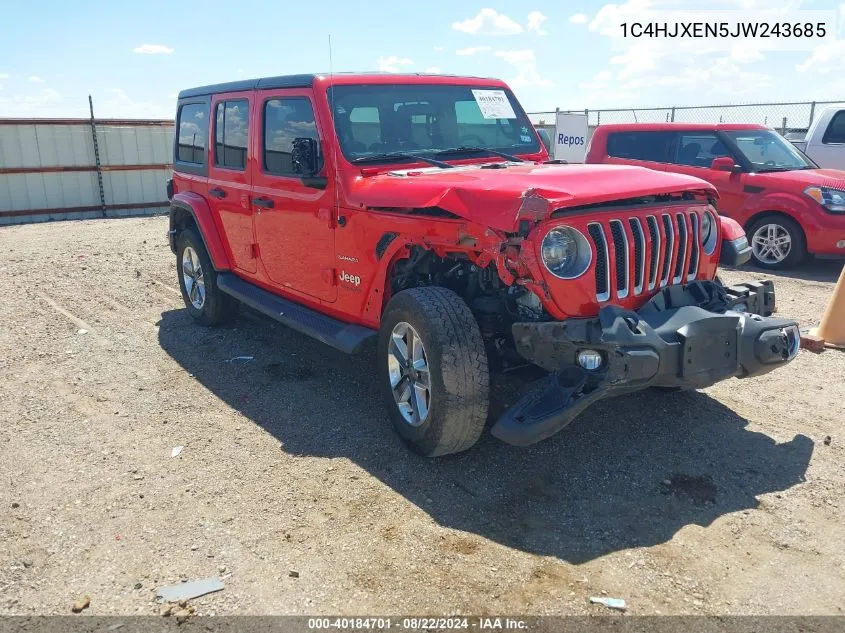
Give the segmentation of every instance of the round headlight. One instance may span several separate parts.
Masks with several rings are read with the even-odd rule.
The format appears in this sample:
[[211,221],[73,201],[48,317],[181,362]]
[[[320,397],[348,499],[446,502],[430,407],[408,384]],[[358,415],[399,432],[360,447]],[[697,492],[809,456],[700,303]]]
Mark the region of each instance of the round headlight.
[[711,216],[707,213],[705,213],[702,218],[701,239],[702,243],[706,243],[710,236],[713,229],[713,222]]
[[571,279],[579,276],[585,272],[590,264],[592,253],[589,245],[581,232],[568,226],[561,226],[553,229],[547,233],[541,244],[541,252],[543,263],[552,274],[563,279]]
[[716,244],[718,232],[716,228],[716,221],[713,215],[708,211],[703,214],[701,222],[701,242],[706,253],[710,255],[714,252]]

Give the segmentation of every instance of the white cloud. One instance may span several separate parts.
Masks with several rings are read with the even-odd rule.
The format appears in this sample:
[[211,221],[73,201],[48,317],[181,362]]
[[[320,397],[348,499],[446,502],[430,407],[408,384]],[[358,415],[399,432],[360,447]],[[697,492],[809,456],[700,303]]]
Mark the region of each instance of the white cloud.
[[401,72],[402,67],[413,65],[413,61],[407,58],[401,58],[394,55],[384,57],[380,57],[377,59],[377,63],[379,71],[396,73]]
[[609,37],[622,37],[620,23],[636,21],[636,17],[652,7],[652,0],[628,0],[623,4],[607,4],[601,7],[589,25],[590,30]]
[[543,36],[547,35],[547,31],[542,28],[542,23],[547,19],[546,16],[539,11],[531,11],[527,17],[527,29],[530,31],[535,31],[538,35]]
[[517,72],[516,76],[507,81],[513,87],[547,87],[552,85],[551,81],[540,76],[536,66],[536,58],[533,50],[511,50],[507,51],[497,51],[495,55],[514,67]]
[[441,52],[444,51],[444,47],[442,46],[435,46],[434,45],[433,50],[437,52]]
[[474,55],[478,53],[489,52],[492,50],[490,46],[478,46],[474,47],[469,47],[461,49],[456,50],[456,55],[463,56],[470,56]]
[[523,27],[506,15],[502,14],[491,8],[482,8],[476,16],[460,22],[454,22],[451,27],[455,30],[474,35],[511,35],[523,32]]
[[437,66],[430,66],[425,69],[425,72],[428,73],[437,74],[441,73],[441,68]]
[[0,98],[0,116],[31,117],[47,116],[61,110],[64,102],[62,95],[53,89],[43,89],[35,94],[20,94],[9,97]]
[[141,54],[149,54],[153,55],[158,54],[170,54],[174,52],[174,49],[164,45],[158,44],[143,44],[133,49],[133,52]]
[[[590,79],[580,84],[575,107],[606,108],[627,104],[633,106],[673,106],[718,101],[731,102],[789,98],[793,89],[781,79],[784,72],[773,63],[763,63],[773,45],[749,38],[714,41],[711,37],[681,40],[668,38],[623,38],[620,23],[644,22],[658,18],[696,22],[704,21],[703,9],[677,9],[682,4],[675,0],[620,0],[615,4],[604,4],[589,21],[583,14],[570,17],[570,23],[588,23],[590,32],[606,38],[612,49],[607,65]],[[712,0],[708,10],[742,10],[760,12],[760,20],[769,20],[772,15],[795,9],[803,0]],[[819,46],[797,69],[804,71],[830,72],[836,70],[835,61],[845,56],[845,46],[828,43]]]
[[580,25],[588,23],[589,17],[585,14],[581,13],[577,13],[570,16],[569,21],[571,23]]
[[817,46],[807,58],[802,63],[797,65],[796,68],[799,72],[805,72],[821,74],[828,74],[834,72],[840,73],[842,66],[842,59],[845,58],[845,40],[833,40],[833,41]]
[[93,101],[95,113],[98,118],[170,118],[174,116],[175,105],[170,97],[161,101],[135,100],[124,90],[120,88],[106,89],[104,98],[95,94]]
[[43,84],[44,83],[43,79],[37,76],[31,76],[28,78],[28,82],[33,83],[39,84]]
[[6,73],[0,73],[0,80],[5,80],[10,78],[11,76],[10,74]]

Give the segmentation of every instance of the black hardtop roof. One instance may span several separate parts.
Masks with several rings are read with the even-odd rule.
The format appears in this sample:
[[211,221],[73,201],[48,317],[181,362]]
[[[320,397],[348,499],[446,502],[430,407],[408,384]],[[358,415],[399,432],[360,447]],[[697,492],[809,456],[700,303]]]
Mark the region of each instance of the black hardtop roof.
[[[314,80],[318,77],[328,75],[327,74],[302,74],[277,76],[236,81],[191,88],[182,91],[178,94],[178,99],[206,96],[222,93],[246,91],[258,89],[299,88],[309,88],[313,86]],[[363,78],[374,76],[384,76],[388,75],[400,79],[407,76],[415,76],[448,77],[474,79],[489,79],[481,77],[474,77],[441,73],[419,73],[399,74],[380,72],[340,72],[333,75],[338,76],[359,76]]]
[[178,97],[180,100],[186,98],[210,95],[220,93],[245,91],[257,89],[296,88],[304,88],[311,87],[316,76],[315,74],[300,74],[296,75],[287,75],[237,81],[210,85],[187,89],[180,92]]

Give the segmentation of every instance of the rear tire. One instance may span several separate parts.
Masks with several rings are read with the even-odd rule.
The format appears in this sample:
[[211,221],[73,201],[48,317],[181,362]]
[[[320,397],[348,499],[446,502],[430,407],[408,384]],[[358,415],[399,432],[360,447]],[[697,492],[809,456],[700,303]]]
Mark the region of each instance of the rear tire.
[[234,319],[238,312],[239,302],[231,296],[224,293],[217,287],[217,276],[203,242],[193,229],[188,228],[181,231],[176,239],[177,251],[177,273],[182,294],[188,312],[197,323],[206,326],[215,326],[227,323]]
[[421,287],[400,292],[391,299],[383,315],[379,337],[378,353],[379,375],[385,403],[397,432],[413,451],[430,457],[465,451],[478,441],[485,425],[489,403],[489,372],[485,346],[475,319],[466,303],[451,290],[438,287]]
[[781,270],[793,268],[807,257],[806,240],[800,225],[790,218],[779,214],[761,216],[751,224],[747,232],[749,243],[752,248],[753,258],[756,265],[761,268],[771,270]]

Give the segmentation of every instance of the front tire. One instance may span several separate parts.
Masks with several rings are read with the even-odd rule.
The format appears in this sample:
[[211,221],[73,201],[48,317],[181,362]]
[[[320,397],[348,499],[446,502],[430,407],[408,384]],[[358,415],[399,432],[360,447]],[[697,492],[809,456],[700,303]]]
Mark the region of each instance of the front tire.
[[465,451],[478,441],[485,425],[489,403],[489,372],[486,352],[479,328],[468,306],[458,295],[448,289],[436,287],[421,287],[400,292],[391,299],[383,315],[379,337],[378,353],[379,375],[385,403],[394,426],[399,434],[413,451],[430,457]]
[[794,220],[782,215],[768,215],[754,221],[747,232],[755,263],[760,268],[772,270],[781,270],[793,268],[807,257],[806,238],[801,228]]
[[217,286],[217,276],[203,243],[193,229],[183,229],[177,237],[177,271],[181,291],[187,310],[196,322],[206,326],[215,326],[230,322],[238,313],[239,301],[224,293]]

